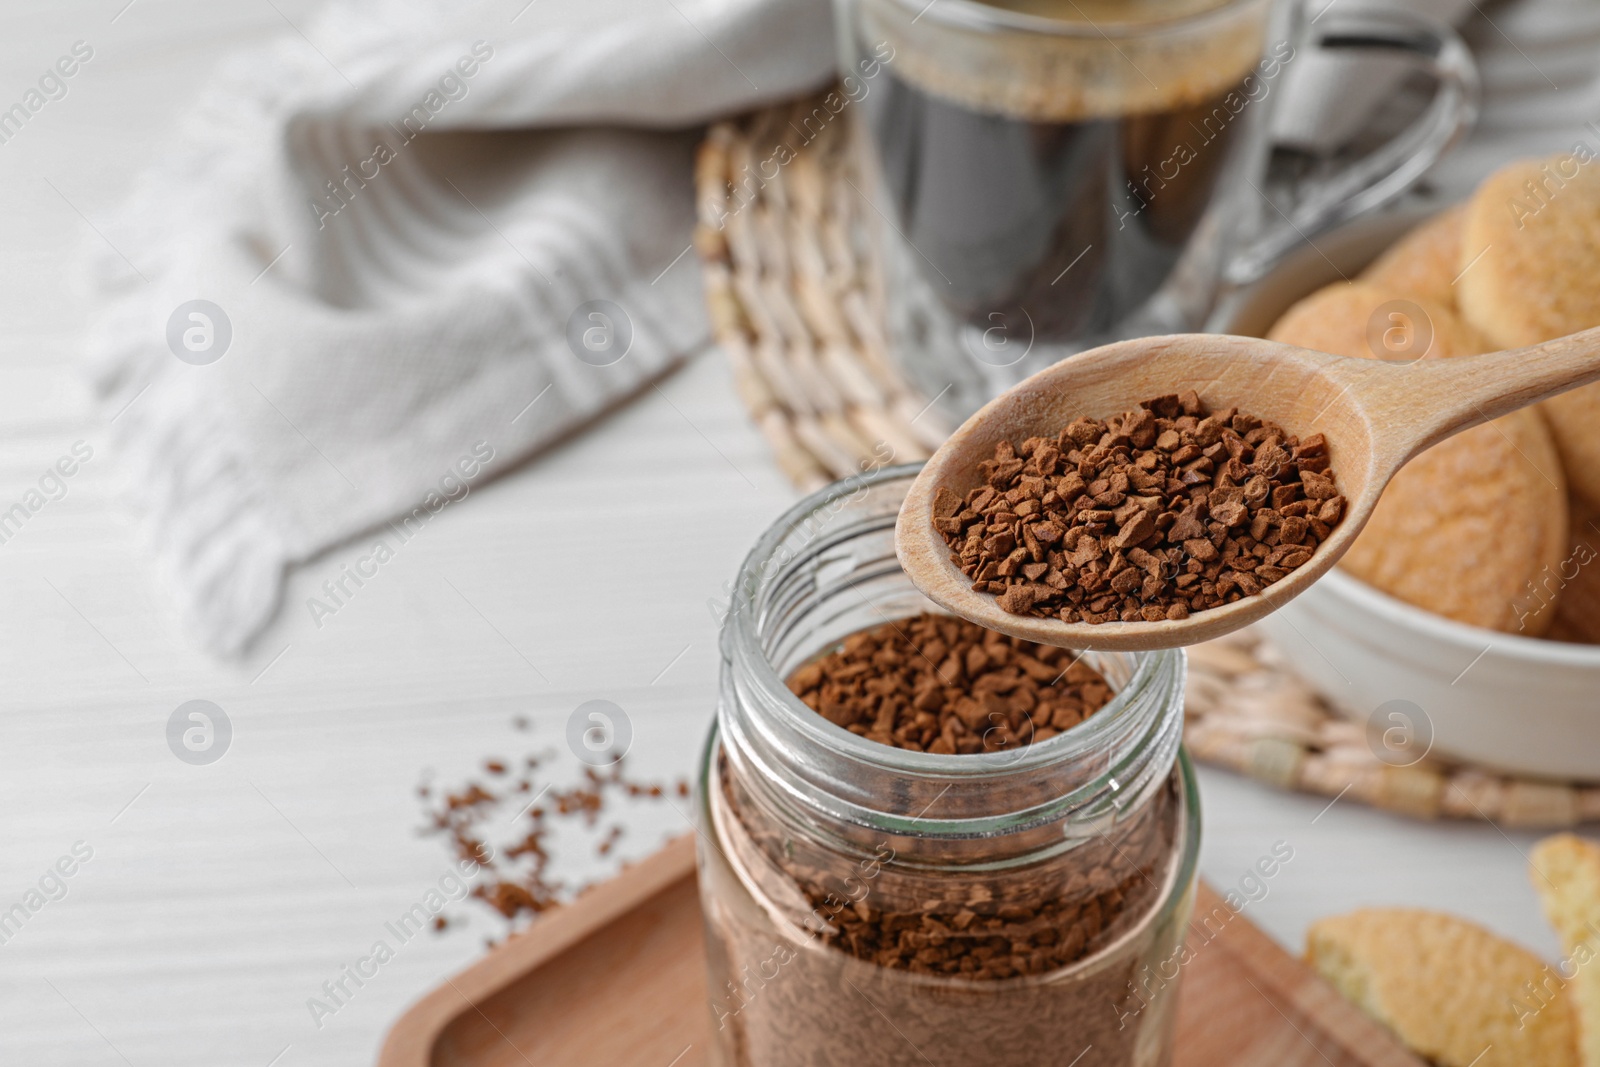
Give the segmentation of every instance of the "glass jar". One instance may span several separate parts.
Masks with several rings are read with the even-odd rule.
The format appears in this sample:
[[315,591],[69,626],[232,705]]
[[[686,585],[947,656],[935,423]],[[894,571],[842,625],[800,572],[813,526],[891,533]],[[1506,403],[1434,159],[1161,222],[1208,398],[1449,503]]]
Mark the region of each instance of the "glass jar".
[[1078,725],[1028,747],[970,755],[941,755],[889,747],[833,725],[790,693],[783,679],[851,634],[932,609],[900,569],[893,547],[894,520],[916,466],[880,470],[824,489],[796,506],[762,537],[740,571],[722,631],[722,693],[698,780],[700,884],[708,944],[712,1027],[723,1067],[963,1064],[1098,1067],[1167,1064],[1170,1058],[1181,945],[1191,907],[1199,836],[1197,799],[1191,770],[1181,751],[1183,653],[1085,654],[1117,692],[1110,703]]

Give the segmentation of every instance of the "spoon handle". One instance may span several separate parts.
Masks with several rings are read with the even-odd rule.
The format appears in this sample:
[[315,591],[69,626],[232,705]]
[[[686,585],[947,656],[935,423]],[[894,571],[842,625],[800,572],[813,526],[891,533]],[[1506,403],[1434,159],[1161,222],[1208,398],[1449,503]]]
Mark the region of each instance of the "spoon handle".
[[1600,379],[1600,327],[1532,346],[1468,357],[1423,360],[1405,366],[1368,360],[1351,360],[1341,368],[1369,413],[1375,467],[1397,469],[1413,456],[1446,437]]

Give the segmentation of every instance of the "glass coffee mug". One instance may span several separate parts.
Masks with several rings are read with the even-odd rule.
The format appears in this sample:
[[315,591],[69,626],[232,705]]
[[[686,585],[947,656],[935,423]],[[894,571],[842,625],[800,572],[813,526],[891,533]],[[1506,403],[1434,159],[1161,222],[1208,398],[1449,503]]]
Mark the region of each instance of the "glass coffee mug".
[[[862,191],[878,220],[875,244],[883,270],[890,353],[911,381],[947,413],[961,419],[1001,390],[1067,355],[1121,338],[1197,329],[1225,286],[1254,280],[1285,253],[1318,233],[1399,196],[1470,127],[1476,116],[1477,80],[1469,51],[1451,30],[1428,19],[1396,11],[1336,11],[1301,27],[1296,8],[1256,0],[836,0],[846,89],[860,106],[853,129]],[[1334,175],[1298,184],[1287,215],[1267,206],[1261,190],[1269,154],[1270,111],[1297,56],[1316,51],[1378,53],[1406,58],[1433,75],[1438,87],[1428,108],[1402,134]]]

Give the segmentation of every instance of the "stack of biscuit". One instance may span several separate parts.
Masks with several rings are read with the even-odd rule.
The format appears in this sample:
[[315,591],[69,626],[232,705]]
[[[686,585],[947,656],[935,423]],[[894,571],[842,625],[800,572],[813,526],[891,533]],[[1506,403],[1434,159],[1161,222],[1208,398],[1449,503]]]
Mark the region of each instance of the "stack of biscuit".
[[1477,925],[1449,915],[1417,909],[1369,908],[1317,921],[1307,933],[1307,960],[1336,989],[1394,1032],[1406,1046],[1441,1067],[1600,1067],[1600,848],[1573,835],[1563,834],[1541,841],[1532,852],[1529,872],[1547,917],[1562,941],[1563,957],[1553,965]]
[[[1600,550],[1600,385],[1586,387],[1447,439],[1407,464],[1386,490],[1367,528],[1340,564],[1347,572],[1398,599],[1459,622],[1521,635],[1600,643],[1600,567],[1585,566]],[[1565,156],[1511,164],[1488,178],[1467,203],[1437,216],[1406,235],[1357,279],[1328,286],[1291,307],[1270,330],[1269,338],[1344,356],[1401,360],[1449,358],[1526,346],[1600,325],[1600,159]]]

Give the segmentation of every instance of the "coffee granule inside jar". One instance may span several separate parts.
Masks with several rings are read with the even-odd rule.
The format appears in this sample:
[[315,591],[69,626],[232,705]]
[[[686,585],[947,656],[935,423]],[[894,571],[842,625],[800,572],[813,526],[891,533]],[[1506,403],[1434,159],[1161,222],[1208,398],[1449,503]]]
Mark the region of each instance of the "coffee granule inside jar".
[[926,613],[849,635],[837,649],[797,669],[788,680],[788,687],[808,706],[833,723],[870,740],[910,750],[946,754],[1002,751],[1048,739],[1084,720],[1111,700],[1112,690],[1103,677],[1071,651],[1012,638],[954,617]]
[[1259,593],[1306,562],[1344,516],[1346,502],[1336,486],[1323,434],[1298,439],[1274,424],[1231,408],[1210,414],[1193,391],[1145,400],[1138,409],[1105,420],[1078,418],[1055,436],[998,443],[993,459],[978,465],[984,483],[963,498],[945,486],[935,490],[933,522],[974,591],[995,595],[1002,609],[1012,614],[1090,623],[1176,620]]
[[[874,893],[857,900],[827,859],[812,865],[754,818],[745,826],[761,850],[786,857],[780,866],[812,907],[813,933],[823,943],[881,967],[974,980],[990,980],[1047,974],[1096,952],[1152,907],[1171,846],[1171,789],[1166,789],[1115,839],[1089,840],[1059,861],[1000,879],[983,873],[948,877],[934,887],[883,869]],[[786,684],[809,708],[853,733],[897,748],[948,754],[994,753],[1044,741],[1086,720],[1112,700],[1112,687],[1079,653],[1015,639],[953,617],[926,613],[851,634],[832,650],[793,671]],[[729,795],[734,811],[745,807]]]

